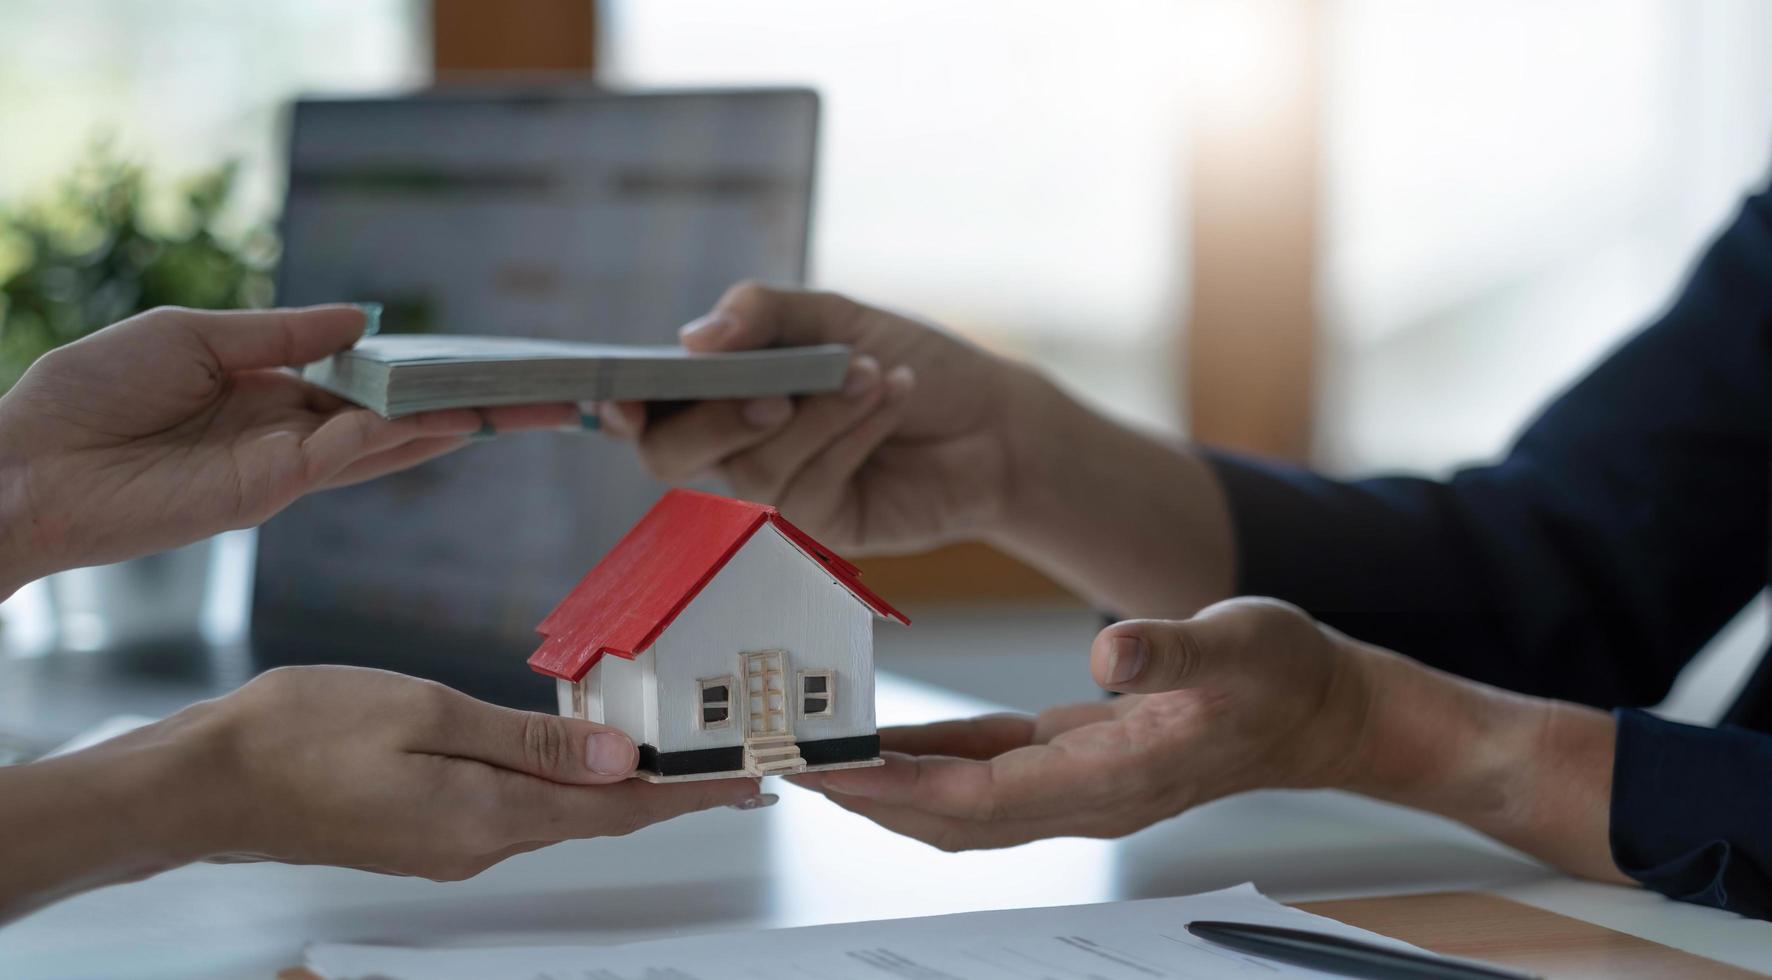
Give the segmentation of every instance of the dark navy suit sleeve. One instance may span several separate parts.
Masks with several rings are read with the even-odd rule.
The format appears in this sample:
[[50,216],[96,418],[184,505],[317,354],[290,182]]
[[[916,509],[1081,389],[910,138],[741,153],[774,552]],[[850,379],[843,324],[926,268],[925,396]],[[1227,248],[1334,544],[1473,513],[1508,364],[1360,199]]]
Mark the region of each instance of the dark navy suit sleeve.
[[[1685,662],[1767,582],[1772,436],[1772,195],[1749,198],[1736,219],[1707,252],[1668,311],[1555,401],[1496,464],[1462,470],[1443,482],[1401,476],[1345,482],[1225,453],[1209,454],[1228,496],[1238,542],[1239,591],[1281,597],[1350,634],[1456,673],[1507,688],[1610,708],[1657,703]],[[1624,869],[1658,890],[1763,916],[1772,861],[1772,736],[1741,731],[1673,729],[1645,715],[1622,716],[1613,811],[1614,852]],[[1654,774],[1677,771],[1697,784],[1733,787],[1727,796],[1671,798],[1675,785]],[[1721,800],[1747,821],[1709,812]]]
[[1228,495],[1237,537],[1240,591],[1287,598],[1337,628],[1463,675],[1505,687],[1608,707],[1657,703],[1683,664],[1766,583],[1772,407],[1767,338],[1772,331],[1772,196],[1755,196],[1702,261],[1672,308],[1554,402],[1498,463],[1461,471],[1445,481],[1398,477],[1341,482],[1279,465],[1214,452],[1211,459]]
[[1772,919],[1772,736],[1728,725],[1713,729],[1669,722],[1637,709],[1617,711],[1618,732],[1614,769],[1610,835],[1613,859],[1625,874],[1672,898],[1723,908],[1761,919]]

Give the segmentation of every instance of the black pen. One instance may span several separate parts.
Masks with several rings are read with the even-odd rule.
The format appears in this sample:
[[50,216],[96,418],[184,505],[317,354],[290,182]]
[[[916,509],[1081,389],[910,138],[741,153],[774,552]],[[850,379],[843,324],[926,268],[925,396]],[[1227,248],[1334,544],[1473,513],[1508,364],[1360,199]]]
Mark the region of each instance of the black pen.
[[1268,959],[1336,974],[1380,980],[1539,980],[1537,976],[1466,960],[1450,959],[1370,944],[1327,934],[1273,926],[1217,921],[1194,921],[1185,926],[1191,934],[1221,946]]

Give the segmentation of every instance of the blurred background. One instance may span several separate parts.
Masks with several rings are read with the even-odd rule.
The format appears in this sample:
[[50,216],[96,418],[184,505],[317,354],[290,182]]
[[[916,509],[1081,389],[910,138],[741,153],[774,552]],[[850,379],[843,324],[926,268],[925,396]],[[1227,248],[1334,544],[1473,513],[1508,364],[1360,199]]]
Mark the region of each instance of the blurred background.
[[[140,184],[142,233],[200,252],[194,268],[226,271],[240,287],[213,304],[269,302],[285,188],[288,106],[297,96],[389,97],[435,87],[574,81],[626,88],[804,85],[822,97],[808,281],[922,314],[1047,369],[1083,398],[1152,429],[1354,472],[1391,468],[1439,472],[1498,453],[1535,408],[1665,303],[1695,254],[1772,162],[1772,7],[1749,0],[1448,0],[1158,0],[821,3],[814,0],[539,0],[502,4],[449,0],[160,0],[10,0],[0,7],[0,283],[44,262],[25,217],[38,202],[63,200],[70,177],[124,166]],[[881,638],[906,669],[1014,703],[1048,701],[1048,689],[1005,690],[990,655],[1036,646],[1069,673],[1098,620],[1042,578],[979,546],[870,563],[869,582],[937,625],[942,649]],[[242,630],[252,559],[243,541],[211,573],[204,614],[212,639]],[[5,605],[8,650],[43,652],[57,645],[46,592],[37,588]],[[1719,648],[1747,650],[1765,624],[1764,601],[1746,611]],[[0,350],[15,361],[29,355],[13,290]]]

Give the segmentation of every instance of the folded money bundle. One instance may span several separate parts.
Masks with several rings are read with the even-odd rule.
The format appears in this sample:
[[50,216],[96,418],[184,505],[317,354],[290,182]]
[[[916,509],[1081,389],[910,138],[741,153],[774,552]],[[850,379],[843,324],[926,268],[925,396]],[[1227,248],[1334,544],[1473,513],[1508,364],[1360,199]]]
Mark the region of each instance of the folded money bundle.
[[614,400],[676,401],[828,392],[840,388],[849,360],[849,347],[837,344],[723,353],[690,353],[672,346],[628,346],[503,337],[392,334],[364,338],[355,347],[304,367],[302,376],[319,387],[389,418],[438,409],[546,402]]

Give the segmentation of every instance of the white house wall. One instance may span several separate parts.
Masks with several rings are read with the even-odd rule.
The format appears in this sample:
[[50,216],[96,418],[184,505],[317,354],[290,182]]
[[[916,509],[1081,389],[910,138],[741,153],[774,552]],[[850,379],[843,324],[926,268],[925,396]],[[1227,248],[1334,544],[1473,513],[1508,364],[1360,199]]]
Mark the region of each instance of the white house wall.
[[656,745],[658,715],[651,695],[655,645],[631,660],[613,655],[603,655],[587,675],[587,680],[599,695],[604,723],[620,729],[635,739]]
[[[773,528],[765,526],[752,537],[655,642],[657,689],[660,693],[653,745],[666,752],[742,745],[744,708],[741,697],[734,702],[731,726],[706,732],[699,729],[698,679],[731,675],[742,691],[740,654],[771,649],[785,649],[789,720],[797,741],[809,741],[875,733],[871,611]],[[836,712],[832,718],[801,719],[798,679],[801,670],[835,671]]]
[[603,674],[598,668],[590,669],[579,683],[583,690],[584,718],[601,723],[605,722],[603,695]]
[[[602,695],[602,672],[598,666],[590,669],[576,685],[563,679],[556,681],[560,715],[574,717],[600,723],[604,722]],[[578,698],[574,698],[575,687],[579,689]]]

